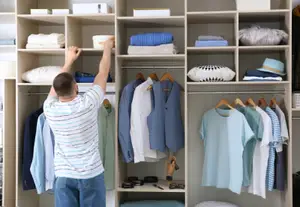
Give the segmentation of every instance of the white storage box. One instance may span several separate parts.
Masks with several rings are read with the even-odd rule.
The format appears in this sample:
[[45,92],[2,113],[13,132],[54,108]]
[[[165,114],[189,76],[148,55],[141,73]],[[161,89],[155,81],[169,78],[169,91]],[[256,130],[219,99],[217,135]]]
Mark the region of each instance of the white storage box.
[[16,76],[16,62],[12,61],[0,61],[0,78],[15,78]]
[[106,3],[79,3],[77,4],[73,4],[73,14],[99,14],[97,13],[107,14],[112,12],[112,8]]
[[68,9],[53,9],[52,12],[53,15],[63,15],[70,14],[70,10]]
[[94,36],[93,37],[93,47],[96,49],[102,49],[103,51],[104,47],[103,43],[110,38],[112,38],[115,36],[111,35],[96,35]]
[[170,9],[166,9],[168,8],[164,9],[133,9],[133,16],[140,17],[151,16],[149,17],[156,16],[170,16],[171,14],[171,13]]
[[51,14],[51,10],[47,9],[31,9],[30,12],[32,15],[46,15]]
[[238,11],[254,11],[270,10],[271,8],[271,0],[235,0],[236,2],[236,6]]

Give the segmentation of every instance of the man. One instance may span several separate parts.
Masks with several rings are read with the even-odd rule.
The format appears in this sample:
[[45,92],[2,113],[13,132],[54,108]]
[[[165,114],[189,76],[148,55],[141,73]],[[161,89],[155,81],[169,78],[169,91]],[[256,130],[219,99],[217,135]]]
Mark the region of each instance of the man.
[[98,129],[97,118],[98,110],[104,98],[106,87],[106,83],[111,63],[111,51],[114,46],[114,40],[110,39],[105,42],[103,56],[99,66],[99,71],[94,81],[92,88],[83,95],[78,95],[78,86],[70,72],[73,62],[77,59],[82,51],[76,47],[69,48],[66,61],[60,73],[55,78],[47,100],[44,103],[44,113],[53,132],[55,137],[55,147],[54,164],[56,181],[54,186],[55,198],[55,207],[106,207],[106,193],[104,181],[104,170],[100,156],[98,145]]

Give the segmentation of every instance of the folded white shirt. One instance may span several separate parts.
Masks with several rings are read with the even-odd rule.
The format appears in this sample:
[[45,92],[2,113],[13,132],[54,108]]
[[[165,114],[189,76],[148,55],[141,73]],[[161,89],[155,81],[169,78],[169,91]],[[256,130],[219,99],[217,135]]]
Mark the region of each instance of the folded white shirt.
[[248,76],[244,76],[243,80],[271,80],[278,81],[282,81],[282,77],[262,77]]
[[168,54],[177,54],[178,52],[175,45],[173,44],[161,44],[163,45],[153,46],[131,46],[133,45],[128,46],[128,54],[131,55],[145,55]]
[[26,44],[26,49],[57,49],[64,48],[65,45],[63,44]]
[[32,44],[65,44],[65,35],[63,34],[53,33],[51,34],[33,34],[29,35],[27,42],[27,43]]

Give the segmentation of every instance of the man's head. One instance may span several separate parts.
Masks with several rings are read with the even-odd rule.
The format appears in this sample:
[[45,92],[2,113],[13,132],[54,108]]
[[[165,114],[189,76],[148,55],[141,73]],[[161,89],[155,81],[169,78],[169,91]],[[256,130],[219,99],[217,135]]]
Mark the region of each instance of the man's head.
[[60,73],[60,74],[56,76],[53,82],[53,86],[57,95],[61,101],[67,101],[71,99],[75,98],[78,93],[78,86],[75,81],[72,75],[69,73],[63,72],[65,73]]

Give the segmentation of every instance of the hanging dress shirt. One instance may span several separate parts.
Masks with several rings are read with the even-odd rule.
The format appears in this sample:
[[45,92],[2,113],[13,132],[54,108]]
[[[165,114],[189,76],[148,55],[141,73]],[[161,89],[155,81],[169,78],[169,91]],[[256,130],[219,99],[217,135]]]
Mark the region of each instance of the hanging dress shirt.
[[133,153],[133,149],[131,141],[130,130],[131,105],[135,88],[143,82],[142,80],[138,79],[131,82],[124,87],[120,100],[119,113],[119,126],[118,137],[124,159],[126,163],[133,162],[134,157]]
[[153,84],[153,98],[152,111],[148,118],[148,123],[150,134],[150,143],[151,149],[160,151],[165,152],[167,147],[171,152],[175,152],[184,147],[184,132],[183,125],[181,117],[180,96],[180,87],[174,80],[173,84],[170,80],[166,80],[161,82],[157,82]]
[[114,146],[115,146],[114,142],[115,122],[115,113],[113,108],[111,107],[107,109],[104,105],[102,105],[99,110],[99,120],[98,124],[99,126],[99,147],[101,158],[102,158],[105,171],[104,172],[104,176],[106,188],[108,190],[113,190],[114,188],[114,174],[115,150]]
[[28,190],[35,189],[35,185],[30,171],[30,167],[32,162],[33,156],[34,147],[36,130],[37,126],[38,117],[43,113],[43,108],[41,108],[36,111],[32,112],[26,119],[24,129],[24,135],[23,156],[22,174],[23,186],[23,190]]
[[273,139],[270,148],[268,164],[267,171],[267,176],[266,183],[268,191],[272,191],[274,186],[275,176],[275,162],[276,150],[278,147],[278,143],[279,143],[281,139],[280,124],[279,120],[276,114],[270,107],[266,107],[265,111],[269,116],[271,118],[272,124],[272,129]]
[[153,84],[152,78],[148,78],[145,82],[139,85],[135,90],[132,102],[131,111],[131,126],[130,131],[132,144],[134,152],[134,162],[136,163],[146,161],[156,161],[167,156],[163,153],[155,150],[150,149],[149,136],[149,130],[147,124],[147,118],[150,113],[152,108],[151,103],[151,90],[148,90],[148,87]]

